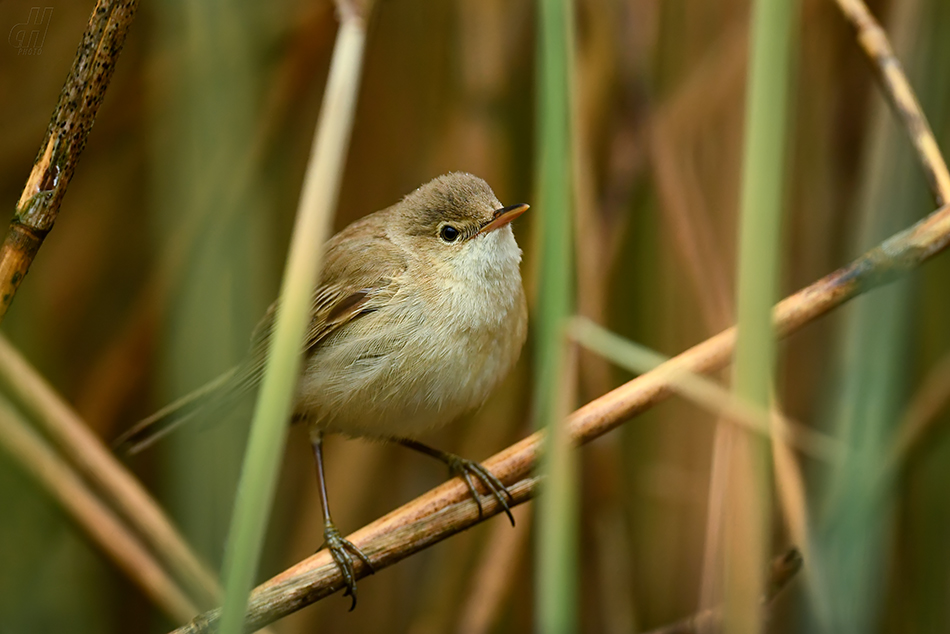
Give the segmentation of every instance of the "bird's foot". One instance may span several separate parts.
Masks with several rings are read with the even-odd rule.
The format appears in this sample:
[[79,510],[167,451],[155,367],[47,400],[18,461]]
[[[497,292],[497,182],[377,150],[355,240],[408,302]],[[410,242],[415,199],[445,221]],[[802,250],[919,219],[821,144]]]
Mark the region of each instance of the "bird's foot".
[[352,600],[350,610],[351,612],[356,606],[357,600],[356,577],[353,556],[357,557],[366,567],[370,575],[376,571],[366,554],[351,542],[343,537],[332,523],[328,523],[324,529],[325,542],[321,548],[327,548],[342,574],[346,589],[343,596],[350,596]]
[[500,480],[480,463],[452,454],[445,453],[444,458],[452,475],[460,477],[466,484],[478,507],[480,517],[483,513],[483,509],[479,494],[475,485],[473,477],[478,479],[504,510],[512,526],[516,524],[511,512],[509,502],[513,503],[513,496]]

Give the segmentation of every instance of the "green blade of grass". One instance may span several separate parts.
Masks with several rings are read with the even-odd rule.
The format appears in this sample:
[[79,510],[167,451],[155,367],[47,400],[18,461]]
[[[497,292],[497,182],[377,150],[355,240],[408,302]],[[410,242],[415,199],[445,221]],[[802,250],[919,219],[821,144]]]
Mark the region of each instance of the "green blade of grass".
[[[832,464],[841,459],[843,447],[833,439],[785,418],[780,412],[772,412],[736,398],[736,394],[705,375],[681,370],[674,370],[669,377],[672,388],[683,397],[712,412],[765,437],[776,435],[783,438],[808,455]],[[571,337],[580,345],[617,365],[637,374],[648,373],[670,360],[670,358],[607,330],[583,317],[576,317],[570,324]],[[781,420],[784,425],[773,427],[773,420]]]
[[322,260],[324,244],[329,236],[332,214],[336,204],[354,113],[365,42],[364,22],[350,9],[343,12],[344,18],[337,37],[326,90],[308,169],[306,175],[279,300],[281,308],[278,312],[273,339],[258,400],[256,404],[226,550],[224,572],[225,596],[220,629],[221,634],[237,634],[242,631],[248,595],[255,579],[267,521],[271,507],[301,360],[301,346],[309,316],[311,295]]
[[[753,4],[749,80],[746,99],[746,116],[740,215],[738,290],[738,331],[733,378],[736,397],[762,408],[768,408],[774,370],[775,344],[771,313],[777,294],[788,94],[795,3],[791,0],[758,0]],[[725,630],[731,632],[752,633],[762,631],[761,600],[767,570],[770,496],[767,442],[747,432],[737,432],[729,462],[729,477],[724,506],[729,519],[725,524]]]
[[538,314],[535,321],[537,348],[536,412],[539,420],[548,431],[541,471],[544,475],[545,488],[538,507],[538,530],[536,579],[537,589],[537,630],[553,634],[576,630],[577,526],[577,502],[575,457],[562,422],[569,408],[568,368],[564,332],[572,307],[571,209],[572,189],[570,73],[573,35],[572,5],[566,0],[542,0],[539,9],[539,37],[538,165],[537,180],[539,197],[541,266]]

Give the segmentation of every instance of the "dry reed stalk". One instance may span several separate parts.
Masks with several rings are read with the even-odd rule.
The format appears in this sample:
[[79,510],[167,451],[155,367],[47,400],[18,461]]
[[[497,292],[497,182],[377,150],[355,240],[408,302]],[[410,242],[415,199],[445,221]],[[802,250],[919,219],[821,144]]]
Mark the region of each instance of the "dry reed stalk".
[[137,480],[56,392],[4,337],[0,336],[0,381],[4,386],[5,392],[20,401],[29,417],[50,437],[75,470],[95,486],[100,495],[126,520],[183,583],[198,605],[212,605],[220,601],[220,588],[215,574],[197,557],[157,503]]
[[[775,477],[775,486],[780,507],[791,538],[801,552],[804,559],[809,561],[812,554],[810,525],[806,491],[803,474],[788,438],[787,434],[776,433],[771,435],[772,466]],[[786,425],[774,394],[772,399],[772,429],[780,429]]]
[[46,443],[4,397],[0,397],[0,446],[51,495],[98,547],[102,549],[121,571],[140,587],[153,603],[175,622],[186,622],[198,612],[198,608],[145,547],[98,498],[75,473]]

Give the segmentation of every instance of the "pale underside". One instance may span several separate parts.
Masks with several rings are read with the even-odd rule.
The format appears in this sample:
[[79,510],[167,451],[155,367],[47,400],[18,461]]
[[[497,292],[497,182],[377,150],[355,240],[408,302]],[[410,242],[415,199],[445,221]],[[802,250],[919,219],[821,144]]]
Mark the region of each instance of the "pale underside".
[[[358,222],[351,230],[379,231],[378,240],[369,240],[376,257],[392,260],[391,274],[383,280],[377,279],[362,281],[358,270],[339,271],[348,283],[344,289],[333,286],[335,259],[328,259],[326,282],[315,300],[315,312],[295,402],[295,418],[321,429],[348,435],[384,438],[410,438],[447,423],[481,405],[518,359],[526,334],[526,309],[519,268],[521,254],[509,226],[472,239],[454,260],[435,262],[404,247],[380,225],[360,227]],[[405,283],[410,275],[417,283]],[[362,261],[345,257],[344,262]]]

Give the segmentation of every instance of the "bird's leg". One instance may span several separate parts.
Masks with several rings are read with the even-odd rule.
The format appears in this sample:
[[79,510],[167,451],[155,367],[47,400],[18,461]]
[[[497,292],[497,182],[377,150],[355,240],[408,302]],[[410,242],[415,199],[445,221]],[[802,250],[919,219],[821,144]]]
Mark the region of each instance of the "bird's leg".
[[483,513],[482,503],[472,476],[480,481],[501,506],[514,527],[515,522],[510,509],[509,501],[513,503],[513,497],[503,483],[493,474],[478,462],[466,459],[454,454],[442,451],[411,439],[396,438],[395,442],[435,458],[445,463],[453,476],[458,476],[465,482],[478,507],[480,517]]
[[329,511],[323,456],[323,433],[314,429],[311,433],[311,442],[315,460],[317,477],[323,511],[325,547],[330,551],[331,555],[341,571],[347,589],[343,596],[351,596],[352,600],[350,611],[354,609],[357,601],[356,584],[356,577],[354,568],[353,555],[360,559],[372,575],[375,571],[368,557],[357,547],[351,542],[343,537],[333,523]]

